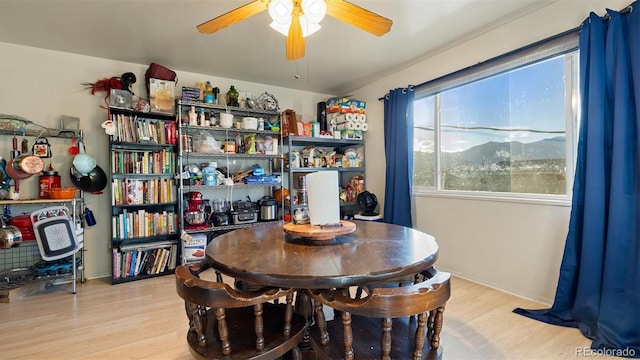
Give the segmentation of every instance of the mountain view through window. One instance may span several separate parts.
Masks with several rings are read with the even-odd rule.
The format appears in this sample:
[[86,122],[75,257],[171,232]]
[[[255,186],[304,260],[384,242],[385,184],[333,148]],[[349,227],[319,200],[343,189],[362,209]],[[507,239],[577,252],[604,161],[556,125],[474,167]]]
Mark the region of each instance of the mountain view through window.
[[567,194],[567,125],[572,117],[566,114],[572,107],[566,105],[570,98],[573,75],[564,55],[495,75],[425,97],[416,97],[414,105],[414,187],[427,187],[445,190],[561,195]]

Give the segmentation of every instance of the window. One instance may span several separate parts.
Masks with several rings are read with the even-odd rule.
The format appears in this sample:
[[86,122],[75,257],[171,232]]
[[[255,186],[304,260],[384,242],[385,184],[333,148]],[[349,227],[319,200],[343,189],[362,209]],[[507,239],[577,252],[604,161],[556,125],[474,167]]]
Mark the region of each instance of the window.
[[574,154],[574,135],[577,122],[577,106],[576,102],[578,67],[577,34],[570,33],[508,54],[417,87],[414,105],[414,193],[422,191],[477,195],[568,199],[572,181]]

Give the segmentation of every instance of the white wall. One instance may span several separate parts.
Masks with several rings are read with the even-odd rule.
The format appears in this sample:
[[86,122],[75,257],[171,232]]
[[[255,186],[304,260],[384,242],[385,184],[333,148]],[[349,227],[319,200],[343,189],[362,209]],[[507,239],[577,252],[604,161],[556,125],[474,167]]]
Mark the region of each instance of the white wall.
[[[434,235],[440,244],[439,267],[464,277],[525,297],[548,303],[553,301],[568,224],[570,208],[560,206],[420,196],[415,198],[414,227]],[[379,176],[385,169],[383,138],[383,104],[377,99],[393,88],[405,87],[409,84],[419,84],[568,30],[578,27],[591,11],[603,15],[606,7],[618,10],[628,5],[630,1],[567,1],[561,0],[507,23],[477,34],[472,34],[461,42],[363,88],[350,92],[357,98],[367,102],[367,111],[370,130],[366,133],[367,187],[382,201],[384,197],[384,176]]]
[[[108,139],[100,125],[106,119],[107,111],[100,106],[104,104],[104,92],[94,96],[81,84],[120,75],[126,72],[133,72],[138,79],[132,90],[137,94],[145,97],[144,75],[149,64],[134,64],[9,44],[0,43],[0,113],[18,115],[49,127],[58,127],[60,114],[80,117],[80,126],[84,131],[87,152],[96,158],[99,165],[107,171],[109,167]],[[294,109],[305,118],[315,117],[316,103],[327,98],[328,94],[319,94],[261,84],[238,81],[207,75],[184,72],[174,68],[178,74],[179,86],[191,86],[197,81],[210,81],[224,92],[233,84],[241,92],[251,92],[258,95],[266,91],[278,98],[281,109]],[[110,196],[107,188],[101,195],[85,194],[86,204],[94,213],[98,224],[86,229],[85,241],[87,250],[86,277],[91,278],[110,276]],[[62,176],[62,186],[71,186],[69,171],[72,159],[67,152],[71,140],[61,139],[49,139],[53,146],[52,164]],[[37,198],[38,176],[21,181],[21,199]],[[0,155],[8,160],[12,137],[0,136]],[[13,212],[18,213],[19,209],[14,207]]]

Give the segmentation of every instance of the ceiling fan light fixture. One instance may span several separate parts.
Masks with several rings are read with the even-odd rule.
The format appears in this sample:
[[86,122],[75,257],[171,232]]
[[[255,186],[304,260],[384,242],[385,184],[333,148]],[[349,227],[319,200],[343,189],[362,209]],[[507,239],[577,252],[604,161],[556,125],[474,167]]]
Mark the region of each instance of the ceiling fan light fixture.
[[274,23],[285,24],[291,22],[291,15],[293,8],[293,2],[290,0],[270,0],[268,7],[269,14]]
[[270,24],[270,27],[285,36],[288,36],[288,32],[290,27],[291,20],[289,19],[286,23],[282,23],[274,21]]
[[318,24],[322,21],[326,14],[327,10],[327,6],[325,0],[302,0],[301,5],[302,10],[307,19],[309,23],[314,24]]
[[301,26],[302,32],[302,37],[306,37],[316,32],[321,29],[321,25],[317,23],[313,23],[309,21],[308,17],[305,15],[301,15],[299,18]]

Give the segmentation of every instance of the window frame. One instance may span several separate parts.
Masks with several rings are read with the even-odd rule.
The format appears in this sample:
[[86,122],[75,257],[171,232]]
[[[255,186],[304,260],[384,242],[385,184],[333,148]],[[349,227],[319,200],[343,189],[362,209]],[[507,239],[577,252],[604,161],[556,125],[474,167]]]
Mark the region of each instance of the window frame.
[[[415,101],[434,95],[434,147],[436,151],[434,162],[435,166],[435,187],[430,187],[413,185],[411,193],[415,196],[425,196],[528,203],[570,206],[571,200],[577,149],[577,135],[580,116],[579,91],[579,69],[578,30],[569,31],[535,43],[416,86],[415,91]],[[438,94],[453,88],[514,70],[561,55],[565,55],[564,59],[565,73],[573,75],[565,78],[565,106],[566,170],[565,175],[566,191],[564,195],[476,191],[450,190],[442,189],[441,176],[441,135],[440,98]]]

